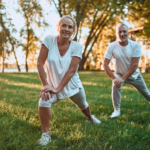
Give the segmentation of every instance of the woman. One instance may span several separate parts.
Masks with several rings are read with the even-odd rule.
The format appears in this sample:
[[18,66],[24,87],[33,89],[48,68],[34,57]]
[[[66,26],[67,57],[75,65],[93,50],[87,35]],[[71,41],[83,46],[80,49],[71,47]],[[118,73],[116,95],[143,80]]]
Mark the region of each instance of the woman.
[[[43,85],[40,96],[39,105],[39,116],[43,132],[41,139],[39,141],[39,145],[44,145],[48,144],[51,140],[49,133],[49,125],[52,113],[51,110],[51,104],[59,101],[67,97],[76,104],[87,117],[89,122],[100,124],[101,122],[91,114],[88,104],[86,100],[85,92],[78,75],[77,71],[79,63],[82,57],[82,48],[80,44],[71,40],[71,36],[75,36],[76,32],[76,24],[72,17],[68,16],[63,16],[59,21],[57,25],[57,29],[59,34],[56,36],[48,35],[42,44],[39,55],[37,65],[39,76]],[[45,61],[46,62],[47,80],[46,78],[44,68]]]

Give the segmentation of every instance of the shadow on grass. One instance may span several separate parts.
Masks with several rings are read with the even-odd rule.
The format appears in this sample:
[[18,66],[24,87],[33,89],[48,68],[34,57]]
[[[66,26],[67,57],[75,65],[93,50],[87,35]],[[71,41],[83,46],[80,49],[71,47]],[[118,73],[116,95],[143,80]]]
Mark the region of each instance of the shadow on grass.
[[33,74],[28,74],[30,73],[24,74],[18,74],[20,73],[16,74],[18,73],[14,74],[15,73],[11,74],[13,73],[8,74],[4,73],[6,74],[2,74],[1,73],[0,78],[4,80],[1,80],[7,82],[11,81],[9,82],[13,81],[17,83],[17,82],[20,83],[18,82],[27,83],[37,83],[41,84],[41,82],[39,78],[37,73]]
[[[37,140],[41,135],[41,129],[40,125],[28,123],[27,121],[19,119],[18,117],[10,114],[8,114],[5,112],[1,111],[0,114],[0,123],[1,121],[0,128],[1,133],[0,140],[0,144],[2,149],[12,150],[25,149],[33,147],[37,145]],[[31,134],[32,134],[32,136],[28,136]]]

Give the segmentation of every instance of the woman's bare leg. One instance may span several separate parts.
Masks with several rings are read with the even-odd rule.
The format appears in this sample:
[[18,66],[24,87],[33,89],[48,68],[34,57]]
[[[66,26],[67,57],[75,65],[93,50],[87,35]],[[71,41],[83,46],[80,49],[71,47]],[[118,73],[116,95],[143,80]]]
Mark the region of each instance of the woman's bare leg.
[[89,106],[85,109],[84,110],[80,110],[86,115],[88,119],[91,119],[91,112]]
[[42,107],[39,106],[38,111],[41,124],[41,126],[44,134],[44,132],[47,132],[48,134],[49,130],[49,126],[52,114],[51,109],[52,108]]

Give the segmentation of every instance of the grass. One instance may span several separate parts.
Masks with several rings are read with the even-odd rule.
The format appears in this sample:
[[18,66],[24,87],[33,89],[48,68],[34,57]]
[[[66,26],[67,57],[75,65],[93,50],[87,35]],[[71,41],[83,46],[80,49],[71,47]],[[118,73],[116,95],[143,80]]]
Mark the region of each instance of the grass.
[[[129,85],[124,85],[122,90],[121,117],[113,119],[109,118],[113,110],[111,96],[111,81],[104,72],[88,72],[79,72],[80,78],[85,89],[87,98],[92,114],[93,114],[102,121],[101,125],[90,124],[85,121],[86,118],[74,104],[69,101],[69,99],[65,99],[56,104],[52,105],[52,119],[50,126],[52,141],[49,145],[42,147],[37,145],[37,140],[41,137],[42,132],[38,116],[38,103],[41,86],[41,83],[37,73],[8,73],[0,74],[0,150],[47,150],[51,149],[62,150],[130,150],[150,150],[150,105],[138,92]],[[150,91],[150,74],[146,73],[143,76]]]

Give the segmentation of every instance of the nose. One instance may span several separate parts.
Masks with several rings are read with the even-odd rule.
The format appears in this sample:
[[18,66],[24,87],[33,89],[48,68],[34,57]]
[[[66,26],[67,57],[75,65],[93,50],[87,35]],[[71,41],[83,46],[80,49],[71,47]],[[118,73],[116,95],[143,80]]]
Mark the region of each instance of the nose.
[[69,28],[68,25],[67,27],[66,25],[65,30],[67,30],[68,32]]
[[122,31],[120,34],[121,36],[125,34],[123,33]]

